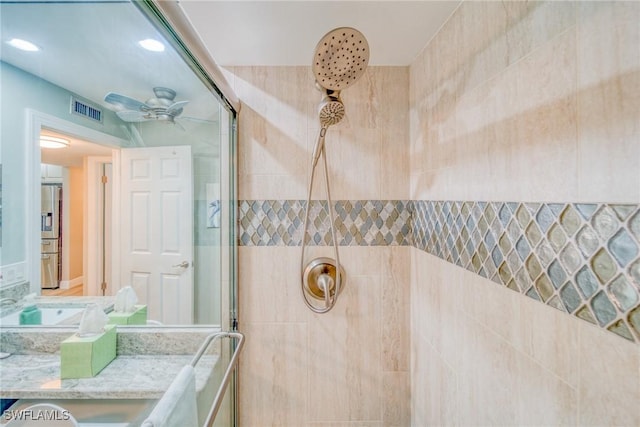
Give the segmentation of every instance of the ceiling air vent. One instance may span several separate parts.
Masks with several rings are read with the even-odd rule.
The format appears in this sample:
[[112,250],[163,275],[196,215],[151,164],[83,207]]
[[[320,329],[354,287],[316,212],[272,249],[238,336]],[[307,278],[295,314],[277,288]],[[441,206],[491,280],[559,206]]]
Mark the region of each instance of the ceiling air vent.
[[91,120],[102,123],[102,110],[90,105],[86,102],[78,99],[74,97],[71,97],[71,113],[82,116]]

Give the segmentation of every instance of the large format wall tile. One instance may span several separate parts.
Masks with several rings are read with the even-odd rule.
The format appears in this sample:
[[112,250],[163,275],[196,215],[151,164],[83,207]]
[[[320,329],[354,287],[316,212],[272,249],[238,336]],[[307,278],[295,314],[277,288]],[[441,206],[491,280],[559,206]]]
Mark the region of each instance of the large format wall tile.
[[[246,348],[241,367],[241,403],[241,421],[247,426],[288,425],[409,426],[409,340],[408,277],[409,247],[371,246],[341,246],[340,259],[346,271],[346,285],[334,309],[327,315],[317,315],[308,310],[303,301],[300,289],[300,246],[241,246],[238,252],[243,261],[239,268],[240,328],[252,344]],[[333,256],[332,246],[310,246],[305,256],[308,261],[318,256]]]
[[[340,238],[341,254],[354,285],[344,296],[349,305],[318,321],[296,296],[297,252],[301,238],[300,212],[306,196],[310,158],[318,133],[316,111],[319,98],[308,67],[232,67],[226,72],[244,103],[239,146],[239,193],[241,200],[240,301],[249,318],[248,331],[259,336],[244,367],[243,425],[372,426],[407,424],[409,409],[413,425],[515,424],[638,424],[640,353],[638,348],[640,320],[639,217],[640,187],[638,135],[639,2],[463,2],[410,68],[370,67],[363,79],[343,94],[348,118],[330,131],[327,141],[333,196],[342,210]],[[331,255],[325,205],[316,201],[310,255]],[[322,396],[322,402],[336,405],[336,414],[326,415],[313,408],[317,388],[326,391],[341,387],[354,397]],[[394,223],[382,223],[395,232],[381,232],[375,203],[395,206]],[[287,328],[283,356],[270,344],[278,328]],[[350,217],[342,203],[360,201],[362,217]],[[411,409],[395,405],[405,394],[410,370]],[[313,199],[322,199],[325,185],[318,175]],[[347,348],[352,337],[365,347],[349,356]],[[298,382],[276,369],[290,363]],[[337,364],[334,374],[322,369],[329,357]],[[277,371],[266,374],[259,369],[272,362]],[[260,289],[265,274],[274,289]],[[275,301],[270,290],[284,297]],[[351,378],[355,371],[367,378]]]
[[[408,227],[409,210],[404,208],[408,197],[409,129],[409,67],[369,67],[362,79],[342,93],[347,115],[343,122],[330,128],[325,141],[332,196],[337,202],[338,239],[341,245],[340,256],[347,273],[347,286],[335,309],[325,316],[315,316],[304,304],[300,290],[300,243],[302,236],[302,208],[306,203],[311,158],[319,130],[317,111],[322,93],[315,89],[311,67],[228,67],[224,72],[243,103],[238,132],[238,182],[240,235],[239,280],[240,329],[248,332],[247,355],[243,355],[241,382],[241,425],[254,427],[270,425],[381,427],[385,425],[409,425],[408,388],[408,311],[409,285],[405,272],[407,247],[400,247],[411,236]],[[316,256],[332,256],[326,204],[316,201],[326,194],[321,162],[315,176],[307,261]],[[406,400],[406,406],[396,407],[395,402]],[[288,365],[289,373],[278,370]],[[386,383],[399,388],[383,388]],[[276,337],[278,330],[287,331]]]
[[240,424],[247,426],[283,426],[298,427],[306,423],[309,401],[307,395],[307,370],[309,355],[305,344],[308,333],[307,325],[291,323],[273,323],[265,324],[249,323],[242,325],[242,330],[246,337],[246,346],[240,359],[239,371],[240,375]]
[[[380,299],[381,285],[379,277],[351,274],[348,279],[349,283],[345,288],[331,316],[315,315],[309,325],[309,352],[314,355],[308,371],[310,385],[309,394],[314,396],[310,412],[310,421],[378,420],[382,419],[382,392],[381,345],[379,325],[381,325],[381,308]],[[333,408],[329,412],[326,408]]]
[[[640,409],[634,402],[640,392],[640,348],[636,345],[563,313],[535,302],[520,294],[512,293],[518,316],[505,320],[504,313],[490,301],[505,291],[487,279],[417,249],[412,249],[412,423],[419,425],[637,425]],[[452,293],[460,295],[455,283],[464,283],[463,289],[490,289],[490,292],[474,292],[468,301],[461,301],[445,310],[455,320],[438,321],[441,315],[425,317],[425,312],[441,313],[443,305],[442,295]],[[455,343],[456,358],[447,343],[433,334],[434,329],[442,329]],[[503,321],[516,324],[524,336],[505,335]],[[429,296],[414,301],[415,294]],[[468,311],[472,302],[475,306],[473,314]]]
[[587,426],[610,425],[626,425],[633,426],[640,425],[640,409],[637,404],[640,400],[640,350],[629,343],[616,339],[589,325],[581,325],[579,363],[581,374],[579,390],[580,401],[579,424]]
[[640,4],[633,2],[580,2],[578,8],[579,17],[577,38],[578,42],[578,85],[577,98],[578,102],[579,166],[580,198],[584,200],[601,198],[606,193],[608,201],[640,200],[640,182],[637,165],[640,161],[640,66],[640,25]]
[[[640,79],[640,2],[463,2],[410,67],[410,195],[414,209],[412,216],[413,245],[411,265],[412,421],[415,425],[517,424],[522,425],[637,425],[640,409],[632,403],[640,391],[639,371],[640,271],[640,243],[634,219],[640,202],[640,144]],[[455,415],[442,420],[442,411],[428,396],[429,383],[452,374],[458,378]],[[441,383],[432,393],[449,394],[447,383]],[[423,367],[426,359],[439,361],[427,372]],[[456,128],[453,137],[450,129],[451,115]],[[490,217],[482,218],[487,207]]]

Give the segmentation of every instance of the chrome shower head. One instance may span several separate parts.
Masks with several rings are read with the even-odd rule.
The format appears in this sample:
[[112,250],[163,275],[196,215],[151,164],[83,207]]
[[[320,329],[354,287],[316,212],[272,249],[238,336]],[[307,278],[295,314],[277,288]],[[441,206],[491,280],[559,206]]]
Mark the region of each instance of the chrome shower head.
[[329,32],[319,41],[316,47],[312,64],[312,68],[317,84],[326,90],[337,91],[344,89],[357,81],[364,73],[369,61],[369,48],[368,43],[364,35],[354,28],[346,27],[340,27]]
[[345,117],[345,110],[344,105],[339,96],[338,92],[333,94],[326,94],[321,101],[319,108],[319,118],[321,126],[325,128],[338,123]]

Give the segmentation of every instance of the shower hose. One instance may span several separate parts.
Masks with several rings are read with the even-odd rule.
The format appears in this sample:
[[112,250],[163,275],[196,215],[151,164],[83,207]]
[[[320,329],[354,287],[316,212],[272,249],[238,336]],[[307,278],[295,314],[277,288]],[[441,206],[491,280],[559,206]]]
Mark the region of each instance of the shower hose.
[[[310,173],[308,192],[305,209],[305,214],[302,237],[302,244],[301,263],[300,270],[302,274],[301,287],[303,298],[305,303],[313,312],[322,314],[328,312],[335,306],[340,290],[342,280],[338,246],[338,242],[335,229],[334,210],[330,192],[330,185],[324,140],[326,132],[328,127],[323,126],[320,131],[313,155],[313,162]],[[305,252],[307,237],[309,215],[311,208],[311,200],[316,167],[320,157],[322,157],[325,181],[326,185],[326,199],[328,207],[331,235],[333,244],[336,266],[336,271],[335,290],[332,298],[329,283],[324,281],[325,285],[323,290],[325,293],[325,308],[319,308],[310,302],[304,288]]]

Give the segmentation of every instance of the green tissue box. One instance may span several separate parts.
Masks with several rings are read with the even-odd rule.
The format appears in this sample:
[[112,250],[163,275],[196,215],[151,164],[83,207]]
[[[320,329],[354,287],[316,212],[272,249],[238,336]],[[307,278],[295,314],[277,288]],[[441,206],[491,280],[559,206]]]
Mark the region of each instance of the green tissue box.
[[61,361],[61,379],[94,377],[112,361],[116,356],[116,325],[106,325],[104,333],[89,337],[80,337],[76,334],[64,340],[61,344],[61,349],[60,353]]
[[40,325],[42,322],[42,315],[41,311],[38,307],[34,305],[26,306],[19,315],[19,325]]
[[146,325],[147,321],[147,305],[135,305],[136,310],[131,313],[124,313],[112,312],[108,313],[109,321],[110,324],[125,325]]

